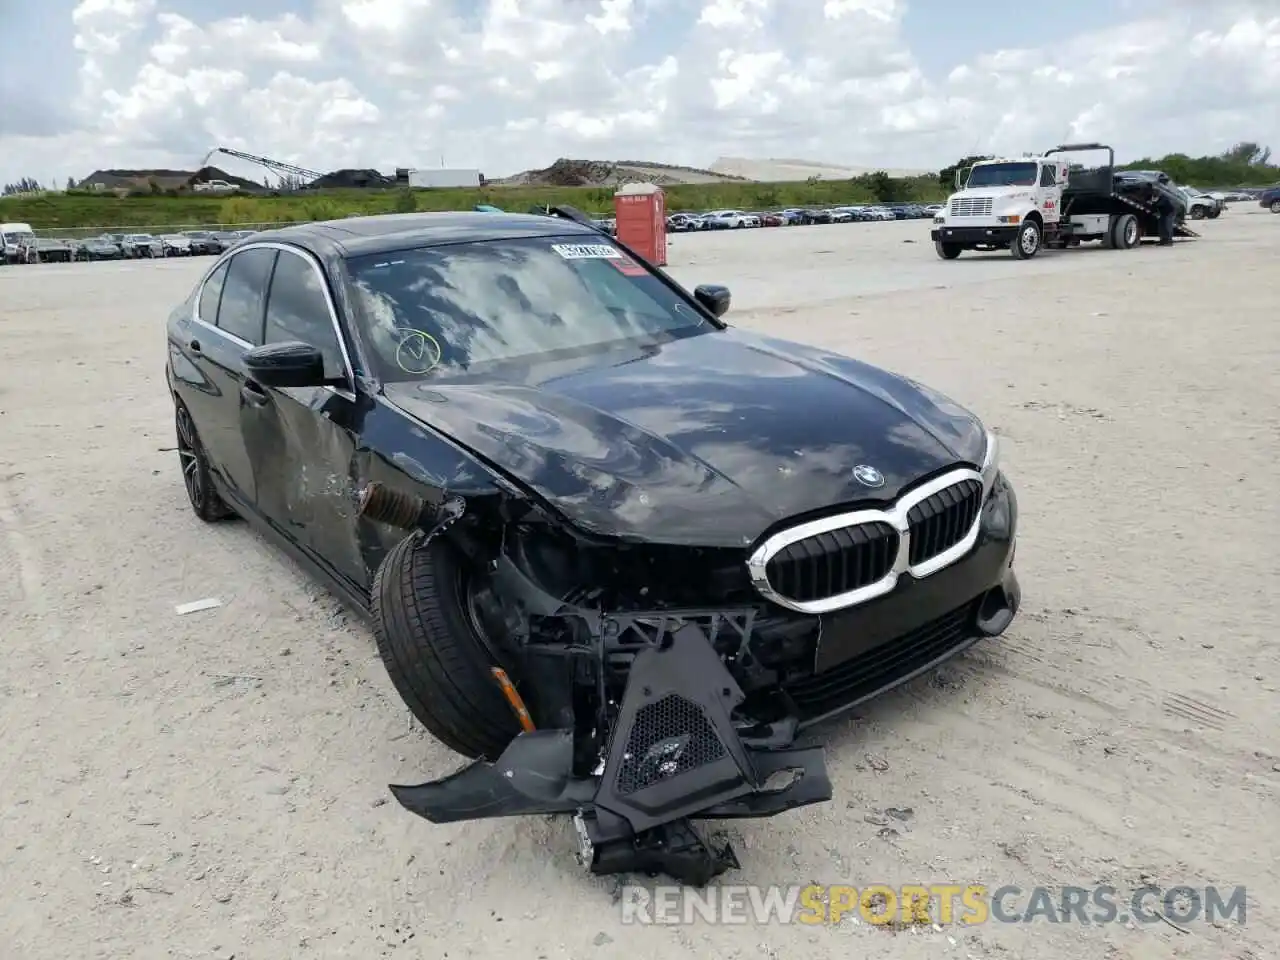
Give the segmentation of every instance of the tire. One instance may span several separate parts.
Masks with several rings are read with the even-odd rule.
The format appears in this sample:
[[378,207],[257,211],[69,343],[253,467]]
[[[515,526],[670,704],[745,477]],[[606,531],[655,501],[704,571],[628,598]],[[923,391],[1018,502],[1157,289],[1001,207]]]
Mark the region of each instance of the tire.
[[1206,210],[1201,206],[1196,206],[1191,209],[1190,215],[1190,219],[1195,220],[1201,220],[1206,218]]
[[1280,214],[1280,199],[1276,199],[1271,202],[1269,208],[1271,213],[1276,214]]
[[1211,219],[1217,219],[1221,215],[1222,211],[1222,207],[1215,206],[1208,212],[1207,216]]
[[1115,218],[1111,228],[1111,248],[1125,250],[1137,247],[1141,242],[1142,232],[1136,216],[1132,214],[1122,214]]
[[951,243],[946,243],[942,241],[935,241],[935,249],[937,254],[941,259],[948,260],[953,260],[959,257],[962,252],[962,248],[959,244]]
[[214,523],[229,519],[235,515],[219,495],[214,487],[206,456],[189,413],[182,403],[175,400],[175,424],[178,450],[184,485],[193,511],[199,519],[207,523]]
[[468,758],[495,760],[522,728],[490,672],[494,662],[465,607],[466,574],[453,546],[438,537],[423,548],[417,535],[401,541],[387,555],[376,573],[372,591],[375,642],[380,656],[396,690],[415,717],[444,745]]
[[1015,259],[1024,260],[1033,258],[1039,253],[1042,245],[1042,228],[1037,220],[1026,220],[1019,227],[1018,232],[1010,246],[1010,251]]

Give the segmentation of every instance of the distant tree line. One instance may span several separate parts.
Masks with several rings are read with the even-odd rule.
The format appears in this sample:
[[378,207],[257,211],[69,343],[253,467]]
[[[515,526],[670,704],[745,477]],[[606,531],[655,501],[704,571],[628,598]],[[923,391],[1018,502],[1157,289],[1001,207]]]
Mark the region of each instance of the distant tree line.
[[[1272,152],[1270,148],[1253,141],[1242,141],[1220,155],[1195,157],[1180,153],[1169,154],[1158,159],[1146,158],[1118,165],[1119,169],[1151,169],[1163,171],[1175,182],[1204,187],[1261,186],[1280,181],[1280,166],[1271,163]],[[937,178],[940,185],[947,190],[953,189],[956,172],[979,161],[993,159],[990,155],[975,155],[962,158],[939,172]]]

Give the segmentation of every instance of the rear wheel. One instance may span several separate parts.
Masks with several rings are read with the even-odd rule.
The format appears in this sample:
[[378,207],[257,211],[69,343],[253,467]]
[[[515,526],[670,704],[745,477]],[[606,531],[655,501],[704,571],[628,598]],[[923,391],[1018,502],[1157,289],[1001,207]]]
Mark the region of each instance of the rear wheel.
[[952,243],[946,243],[942,241],[935,241],[935,249],[939,257],[945,260],[953,260],[959,257],[962,251],[962,247],[958,244]]
[[1276,214],[1280,214],[1280,199],[1275,199],[1277,200],[1272,201],[1269,208],[1271,213]]
[[1117,249],[1131,249],[1139,245],[1141,238],[1141,229],[1136,216],[1132,214],[1124,214],[1115,218],[1112,227],[1112,239],[1111,246]]
[[1021,224],[1015,238],[1010,245],[1011,253],[1015,259],[1032,259],[1041,249],[1042,232],[1039,222],[1035,220],[1027,220]]
[[372,591],[375,636],[379,654],[397,691],[416,718],[443,744],[468,758],[496,759],[522,728],[491,672],[499,661],[484,624],[485,585],[467,569],[452,545],[438,538],[423,546],[419,536],[410,536],[393,548],[378,569]]

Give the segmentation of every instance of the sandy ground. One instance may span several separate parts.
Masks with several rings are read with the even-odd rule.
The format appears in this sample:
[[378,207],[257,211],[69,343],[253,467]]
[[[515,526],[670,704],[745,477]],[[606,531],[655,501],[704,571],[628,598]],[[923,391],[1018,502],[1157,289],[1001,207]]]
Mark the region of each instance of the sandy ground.
[[[854,954],[890,958],[1149,958],[1264,959],[1280,940],[1280,663],[1275,585],[1280,535],[1274,485],[1280,454],[1279,218],[1238,209],[1203,227],[1204,241],[1128,252],[1072,251],[1018,264],[1005,255],[937,261],[921,223],[800,228],[674,238],[672,271],[683,280],[732,284],[738,323],[840,349],[925,380],[972,407],[998,429],[1023,508],[1018,559],[1026,607],[1009,633],[825,731],[835,801],[732,829],[745,868],[725,882],[926,883],[1249,886],[1248,924],[956,924],[899,931],[849,921],[828,929],[778,925],[623,927],[616,882],[581,874],[569,824],[540,820],[433,827],[388,802],[387,782],[418,782],[453,770],[458,760],[413,725],[385,677],[368,632],[239,523],[210,529],[191,516],[181,484],[163,375],[165,314],[197,278],[199,262],[0,268],[0,634],[0,942],[13,960],[184,957],[274,960],[299,957],[758,958],[792,960]],[[213,595],[222,608],[178,617],[173,605]]]

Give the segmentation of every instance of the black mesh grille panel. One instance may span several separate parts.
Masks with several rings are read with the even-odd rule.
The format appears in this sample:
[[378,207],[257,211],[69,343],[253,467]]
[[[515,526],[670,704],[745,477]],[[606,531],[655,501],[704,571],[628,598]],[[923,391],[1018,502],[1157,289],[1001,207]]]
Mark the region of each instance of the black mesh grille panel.
[[898,533],[887,523],[872,522],[834,530],[807,538],[785,547],[771,558],[766,567],[766,575],[773,590],[792,601],[806,602],[828,598],[873,584],[888,575],[893,567],[899,544]]
[[970,530],[978,518],[982,503],[982,484],[974,479],[965,479],[936,493],[910,509],[908,519],[911,537],[909,562],[912,566],[925,562],[959,543]]
[[628,795],[680,774],[723,758],[726,751],[700,707],[692,701],[674,694],[669,694],[639,709],[627,741],[624,758],[618,769],[615,786],[619,795]]
[[824,672],[786,684],[785,689],[797,706],[802,721],[809,721],[862,700],[935,661],[970,639],[974,633],[973,625],[980,601],[975,600],[878,647],[871,649]]

